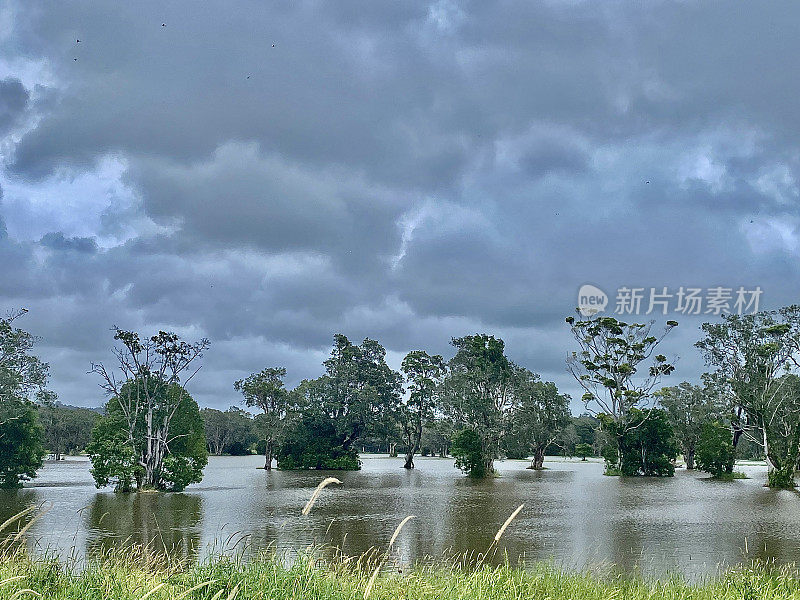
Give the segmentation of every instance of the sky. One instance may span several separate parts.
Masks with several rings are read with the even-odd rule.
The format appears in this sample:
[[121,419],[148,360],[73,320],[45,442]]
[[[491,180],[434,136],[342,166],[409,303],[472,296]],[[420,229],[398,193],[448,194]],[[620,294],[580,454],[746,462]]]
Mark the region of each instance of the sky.
[[[51,387],[65,404],[96,407],[105,401],[90,363],[113,363],[112,325],[149,335],[163,329],[212,343],[189,390],[202,406],[221,408],[240,403],[232,382],[268,366],[286,366],[288,386],[319,375],[335,333],[381,341],[394,368],[414,348],[451,357],[450,338],[482,332],[503,337],[509,357],[573,396],[572,411],[581,412],[580,392],[564,364],[575,345],[563,319],[574,312],[580,286],[589,283],[608,293],[610,314],[619,288],[761,288],[760,309],[797,303],[800,278],[800,71],[793,65],[800,52],[800,5],[792,2],[633,2],[564,0],[476,2],[278,1],[133,2],[0,0],[0,310],[29,309],[19,324],[40,338],[35,351],[51,365]],[[664,352],[678,360],[676,372],[664,384],[696,380],[706,367],[692,344],[700,338],[699,324],[720,317],[672,312],[624,317],[630,321],[680,322],[664,341]]]

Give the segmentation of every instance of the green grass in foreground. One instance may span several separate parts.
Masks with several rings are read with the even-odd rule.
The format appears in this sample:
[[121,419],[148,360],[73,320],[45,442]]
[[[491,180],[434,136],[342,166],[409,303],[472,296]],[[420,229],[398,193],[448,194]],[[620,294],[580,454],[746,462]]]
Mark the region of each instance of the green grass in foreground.
[[[363,563],[342,562],[335,565],[308,557],[299,559],[290,567],[270,556],[246,562],[223,558],[192,567],[168,567],[142,554],[128,552],[125,558],[118,554],[90,564],[79,571],[71,571],[56,561],[28,558],[21,554],[0,557],[0,599],[9,600],[40,597],[49,599],[110,600],[203,599],[207,600],[292,599],[363,599],[373,568]],[[507,566],[462,570],[452,567],[427,567],[400,573],[397,568],[385,569],[375,580],[369,599],[423,599],[438,600],[461,599],[548,599],[552,600],[633,599],[651,600],[672,599],[800,599],[800,575],[791,568],[769,568],[757,565],[729,572],[722,577],[692,586],[677,579],[650,582],[567,572],[543,565],[528,571]]]

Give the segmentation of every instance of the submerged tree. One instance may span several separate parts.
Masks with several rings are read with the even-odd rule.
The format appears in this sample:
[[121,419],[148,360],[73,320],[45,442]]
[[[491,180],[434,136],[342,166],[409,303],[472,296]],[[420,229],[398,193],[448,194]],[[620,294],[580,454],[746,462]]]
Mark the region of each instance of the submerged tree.
[[538,375],[526,369],[514,366],[513,389],[515,400],[515,407],[508,424],[507,435],[516,441],[516,446],[524,449],[525,455],[532,455],[530,468],[538,470],[542,469],[546,450],[552,444],[558,440],[566,428],[570,425],[569,396],[560,394],[555,384],[551,382],[542,382]]
[[722,478],[728,473],[732,473],[732,466],[735,460],[735,449],[733,445],[730,427],[719,422],[708,422],[701,426],[696,452],[697,456],[697,465],[700,470],[710,473],[715,478]]
[[[469,430],[479,439],[482,466],[478,471],[483,475],[492,474],[494,460],[500,456],[501,440],[514,404],[512,381],[512,364],[505,355],[503,340],[486,334],[477,334],[453,339],[451,343],[457,350],[456,354],[449,362],[449,372],[442,386],[444,408],[457,430]],[[474,436],[469,435],[469,448],[473,450]],[[452,450],[454,457],[457,448],[464,444],[457,445],[454,440]]]
[[[328,464],[327,468],[349,469],[358,467],[357,451],[359,439],[371,432],[372,427],[390,415],[397,414],[402,392],[402,376],[388,366],[385,359],[386,351],[378,342],[367,338],[360,345],[352,344],[345,335],[336,334],[330,357],[324,363],[326,373],[315,380],[304,380],[296,389],[296,401],[302,408],[303,419],[292,426],[277,454],[279,468],[312,468],[319,464]],[[317,438],[307,436],[302,433],[304,425],[320,432]],[[310,444],[307,452],[303,449],[302,444]],[[326,463],[325,452],[331,460]]]
[[29,333],[14,326],[14,321],[28,311],[20,310],[0,319],[0,487],[5,488],[21,487],[23,481],[36,477],[36,472],[42,465],[46,453],[42,443],[43,432],[33,400],[41,403],[54,401],[55,395],[46,389],[49,366],[30,353],[37,339]]
[[587,457],[593,455],[593,449],[591,444],[583,443],[576,444],[574,449],[575,455],[579,457],[583,461],[585,461]]
[[265,469],[271,471],[274,452],[288,426],[292,416],[292,394],[285,388],[283,380],[286,375],[286,369],[282,367],[271,367],[250,375],[245,379],[236,381],[233,388],[243,394],[245,405],[261,410],[256,423],[260,435],[264,441]]
[[789,306],[776,311],[764,311],[749,315],[723,315],[720,323],[703,323],[702,328],[706,337],[695,344],[703,353],[708,364],[716,368],[717,380],[729,397],[731,404],[739,409],[734,424],[738,432],[763,448],[768,464],[768,482],[771,487],[785,488],[794,486],[794,475],[800,453],[800,398],[795,374],[800,366],[800,306]]
[[118,362],[118,369],[108,369],[101,363],[92,364],[92,371],[102,378],[101,386],[111,397],[106,406],[106,416],[99,420],[93,432],[90,452],[97,486],[105,485],[115,479],[119,490],[131,489],[133,481],[138,489],[181,489],[190,483],[200,481],[207,458],[203,421],[196,403],[185,389],[185,385],[198,371],[194,366],[210,343],[205,339],[192,344],[183,341],[175,334],[162,331],[144,341],[135,333],[115,328],[115,339],[123,343],[113,351]]
[[[621,462],[616,466],[623,476],[647,476],[670,477],[674,475],[674,463],[678,450],[671,425],[666,412],[661,409],[643,409],[631,408],[627,417],[624,432],[619,438]],[[615,433],[616,422],[608,421],[609,430]]]
[[715,393],[704,387],[683,382],[677,386],[665,387],[655,393],[659,403],[666,411],[683,455],[687,470],[694,469],[696,449],[703,426],[707,423],[721,420],[724,412],[724,407]]
[[655,354],[657,347],[667,334],[678,324],[674,321],[667,321],[664,331],[658,336],[652,334],[653,322],[646,324],[629,324],[608,316],[597,316],[583,319],[566,318],[580,350],[567,357],[568,368],[584,391],[582,398],[588,412],[601,419],[612,443],[603,453],[609,467],[611,463],[620,465],[625,463],[623,438],[629,429],[640,426],[628,417],[633,408],[645,409],[652,400],[652,392],[663,376],[671,374],[675,368],[664,355]]
[[[153,400],[152,421],[163,425],[166,419],[169,423],[161,458],[161,464],[153,468],[153,477],[148,481],[147,461],[146,456],[153,451],[153,439],[148,437],[148,412],[140,412],[136,420],[131,435],[124,408],[115,396],[107,402],[105,414],[99,418],[92,432],[92,439],[87,448],[92,464],[92,473],[99,488],[113,483],[118,491],[132,491],[133,487],[180,491],[188,485],[202,480],[202,472],[207,463],[207,452],[203,421],[198,405],[184,389],[176,383],[160,388],[160,396],[152,395]],[[122,386],[122,393],[128,393],[128,386],[141,388],[146,384],[133,381]]]
[[401,368],[407,379],[410,393],[407,401],[401,408],[401,420],[406,448],[404,468],[409,469],[414,469],[414,455],[419,452],[424,425],[432,421],[438,406],[439,387],[446,372],[446,368],[443,358],[438,355],[431,356],[425,351],[413,351],[408,353],[403,360]]

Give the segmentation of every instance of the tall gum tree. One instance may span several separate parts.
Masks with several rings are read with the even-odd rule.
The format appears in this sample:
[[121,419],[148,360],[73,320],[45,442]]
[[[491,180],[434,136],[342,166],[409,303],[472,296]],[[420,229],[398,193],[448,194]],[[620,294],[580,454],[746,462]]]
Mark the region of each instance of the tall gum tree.
[[[102,389],[111,397],[124,437],[135,451],[137,488],[164,489],[165,460],[170,455],[172,443],[177,440],[172,430],[173,421],[180,417],[180,411],[187,408],[189,402],[195,404],[184,387],[198,371],[197,362],[210,344],[206,338],[192,344],[182,341],[176,334],[162,331],[144,340],[137,333],[114,327],[114,339],[122,343],[112,351],[117,361],[117,368],[108,368],[102,363],[93,363],[91,370],[100,377]],[[198,424],[202,433],[202,419]]]
[[616,466],[621,465],[623,448],[621,441],[630,429],[638,426],[639,420],[631,421],[628,417],[632,408],[645,408],[652,403],[652,393],[663,377],[674,372],[674,366],[663,354],[656,354],[657,347],[668,333],[677,325],[677,321],[667,321],[664,329],[658,336],[652,333],[654,321],[644,324],[622,322],[613,317],[600,315],[582,318],[570,317],[565,318],[579,347],[579,351],[571,353],[567,359],[568,369],[584,391],[582,398],[588,413],[601,418],[605,429],[610,432],[616,446]]
[[478,334],[452,339],[451,343],[457,349],[456,354],[448,363],[448,374],[442,386],[444,409],[456,428],[473,432],[480,441],[481,473],[487,475],[493,473],[494,460],[500,456],[500,442],[509,417],[514,407],[513,382],[513,366],[504,353],[504,340],[485,334]]
[[261,412],[256,421],[257,427],[265,442],[265,469],[270,472],[276,447],[288,427],[292,414],[292,393],[284,387],[284,381],[287,371],[282,367],[270,367],[262,370],[234,383],[234,389],[242,393],[245,404],[249,407],[258,408]]
[[707,364],[716,368],[716,380],[728,395],[731,403],[736,407],[735,431],[763,448],[768,464],[768,483],[770,487],[785,488],[795,487],[794,474],[800,455],[800,401],[796,375],[800,369],[800,306],[794,305],[771,311],[763,311],[749,315],[723,315],[720,323],[704,323],[702,327],[705,337],[696,343],[706,359]]
[[676,386],[664,387],[655,394],[659,403],[666,411],[685,461],[686,470],[694,470],[696,450],[704,424],[725,420],[725,403],[720,401],[717,393],[712,389],[687,382],[683,382]]
[[401,410],[401,421],[406,449],[404,468],[409,469],[414,469],[414,456],[419,450],[424,425],[433,421],[438,403],[439,387],[446,372],[446,366],[443,359],[440,355],[430,356],[427,352],[418,350],[408,353],[403,360],[401,369],[405,376],[408,384],[409,395]]
[[557,441],[564,430],[571,422],[569,407],[569,396],[560,394],[555,384],[551,382],[542,382],[538,375],[525,368],[514,366],[514,385],[515,407],[509,423],[509,434],[519,440],[522,447],[532,455],[530,469],[542,470],[546,449]]

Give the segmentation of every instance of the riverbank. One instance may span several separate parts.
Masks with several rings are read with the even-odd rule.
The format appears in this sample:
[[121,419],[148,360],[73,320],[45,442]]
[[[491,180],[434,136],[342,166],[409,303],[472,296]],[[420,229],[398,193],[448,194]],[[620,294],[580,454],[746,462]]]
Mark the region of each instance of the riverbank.
[[191,599],[218,600],[284,599],[353,600],[369,599],[464,600],[488,600],[548,598],[552,600],[588,600],[623,599],[674,600],[678,599],[713,600],[756,598],[762,600],[800,598],[800,573],[787,567],[770,569],[755,564],[697,584],[689,584],[678,579],[648,582],[634,578],[607,577],[563,571],[544,565],[525,570],[504,566],[463,570],[450,566],[428,567],[407,571],[386,565],[370,586],[374,563],[347,561],[333,564],[307,557],[297,559],[291,567],[267,554],[246,563],[222,557],[196,566],[167,565],[143,553],[129,553],[90,563],[79,571],[67,569],[62,563],[18,555],[0,557],[0,600],[38,597],[56,600],[187,600]]

